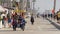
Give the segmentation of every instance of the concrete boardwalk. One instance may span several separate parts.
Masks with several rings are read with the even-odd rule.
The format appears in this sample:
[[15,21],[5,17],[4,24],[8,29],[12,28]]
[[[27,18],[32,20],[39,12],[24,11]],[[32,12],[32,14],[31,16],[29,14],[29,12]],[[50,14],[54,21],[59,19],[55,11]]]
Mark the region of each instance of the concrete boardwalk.
[[52,19],[54,18],[50,19],[52,18],[48,18],[47,17],[48,21],[52,22],[53,25],[60,30],[60,23],[57,23],[57,19]]
[[53,25],[47,20],[42,18],[42,17],[38,18],[35,18],[35,22],[34,25],[31,25],[30,20],[29,18],[26,19],[27,23],[25,27],[25,31],[23,31],[19,28],[17,28],[17,31],[12,31],[12,28],[6,28],[0,29],[0,33],[3,34],[5,33],[10,34],[8,33],[13,34],[11,33],[16,34],[18,34],[16,33],[21,34],[19,33],[24,34],[38,34],[36,33],[41,34],[39,33],[44,34],[51,34],[49,33],[53,34],[51,33],[56,34],[60,32],[54,25]]

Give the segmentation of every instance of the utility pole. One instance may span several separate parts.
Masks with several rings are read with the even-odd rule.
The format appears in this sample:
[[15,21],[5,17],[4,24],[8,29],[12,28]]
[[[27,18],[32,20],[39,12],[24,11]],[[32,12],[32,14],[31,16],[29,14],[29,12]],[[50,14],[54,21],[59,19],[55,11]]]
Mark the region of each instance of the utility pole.
[[55,15],[56,4],[56,0],[54,0],[54,4],[53,11],[53,15],[52,15],[55,20],[54,13]]
[[54,8],[54,14],[55,12],[56,4],[56,0],[54,0],[54,6],[53,10]]

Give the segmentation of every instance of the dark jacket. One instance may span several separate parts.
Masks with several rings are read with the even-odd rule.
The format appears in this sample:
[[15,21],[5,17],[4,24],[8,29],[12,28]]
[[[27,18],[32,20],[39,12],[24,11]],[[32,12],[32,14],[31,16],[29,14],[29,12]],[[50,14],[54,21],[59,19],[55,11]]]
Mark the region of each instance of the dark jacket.
[[31,16],[31,22],[34,22],[34,18],[35,17]]
[[14,18],[12,24],[13,25],[17,25],[17,22]]

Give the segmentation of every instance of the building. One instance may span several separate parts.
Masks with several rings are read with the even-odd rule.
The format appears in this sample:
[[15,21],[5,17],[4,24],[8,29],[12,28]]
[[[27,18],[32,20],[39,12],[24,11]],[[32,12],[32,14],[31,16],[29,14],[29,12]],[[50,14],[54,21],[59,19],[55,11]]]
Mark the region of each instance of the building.
[[16,6],[12,6],[16,3],[14,2],[18,2],[19,6],[19,7],[22,11],[22,8],[24,10],[26,8],[27,0],[1,0],[1,4],[0,5],[4,6],[2,7],[6,7],[11,8]]
[[16,3],[14,2],[18,2],[19,9],[22,10],[27,10],[27,12],[35,13],[33,12],[35,12],[34,9],[34,4],[35,0],[2,0],[2,1],[1,5],[5,7],[12,8],[14,6],[12,5]]
[[1,0],[1,5],[4,7],[9,7],[10,9],[11,5],[11,2],[12,4],[11,0]]
[[27,0],[27,12],[30,12],[32,15],[32,13],[36,15],[35,6],[34,8],[35,4],[35,0]]
[[[21,4],[20,6],[22,10],[26,10],[27,4],[27,0],[20,0]],[[21,1],[22,1],[22,2],[21,3]]]

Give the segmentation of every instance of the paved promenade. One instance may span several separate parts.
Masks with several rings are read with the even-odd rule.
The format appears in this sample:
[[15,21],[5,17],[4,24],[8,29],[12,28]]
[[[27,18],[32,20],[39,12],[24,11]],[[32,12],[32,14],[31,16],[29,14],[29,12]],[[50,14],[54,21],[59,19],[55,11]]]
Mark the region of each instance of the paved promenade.
[[50,23],[52,22],[47,21],[49,20],[44,19],[41,17],[39,18],[35,18],[35,22],[34,25],[31,25],[30,20],[29,18],[26,19],[27,23],[25,27],[25,31],[23,31],[19,28],[17,28],[17,31],[13,31],[12,28],[4,28],[0,29],[0,34],[55,34],[60,33],[60,32],[55,26]]

